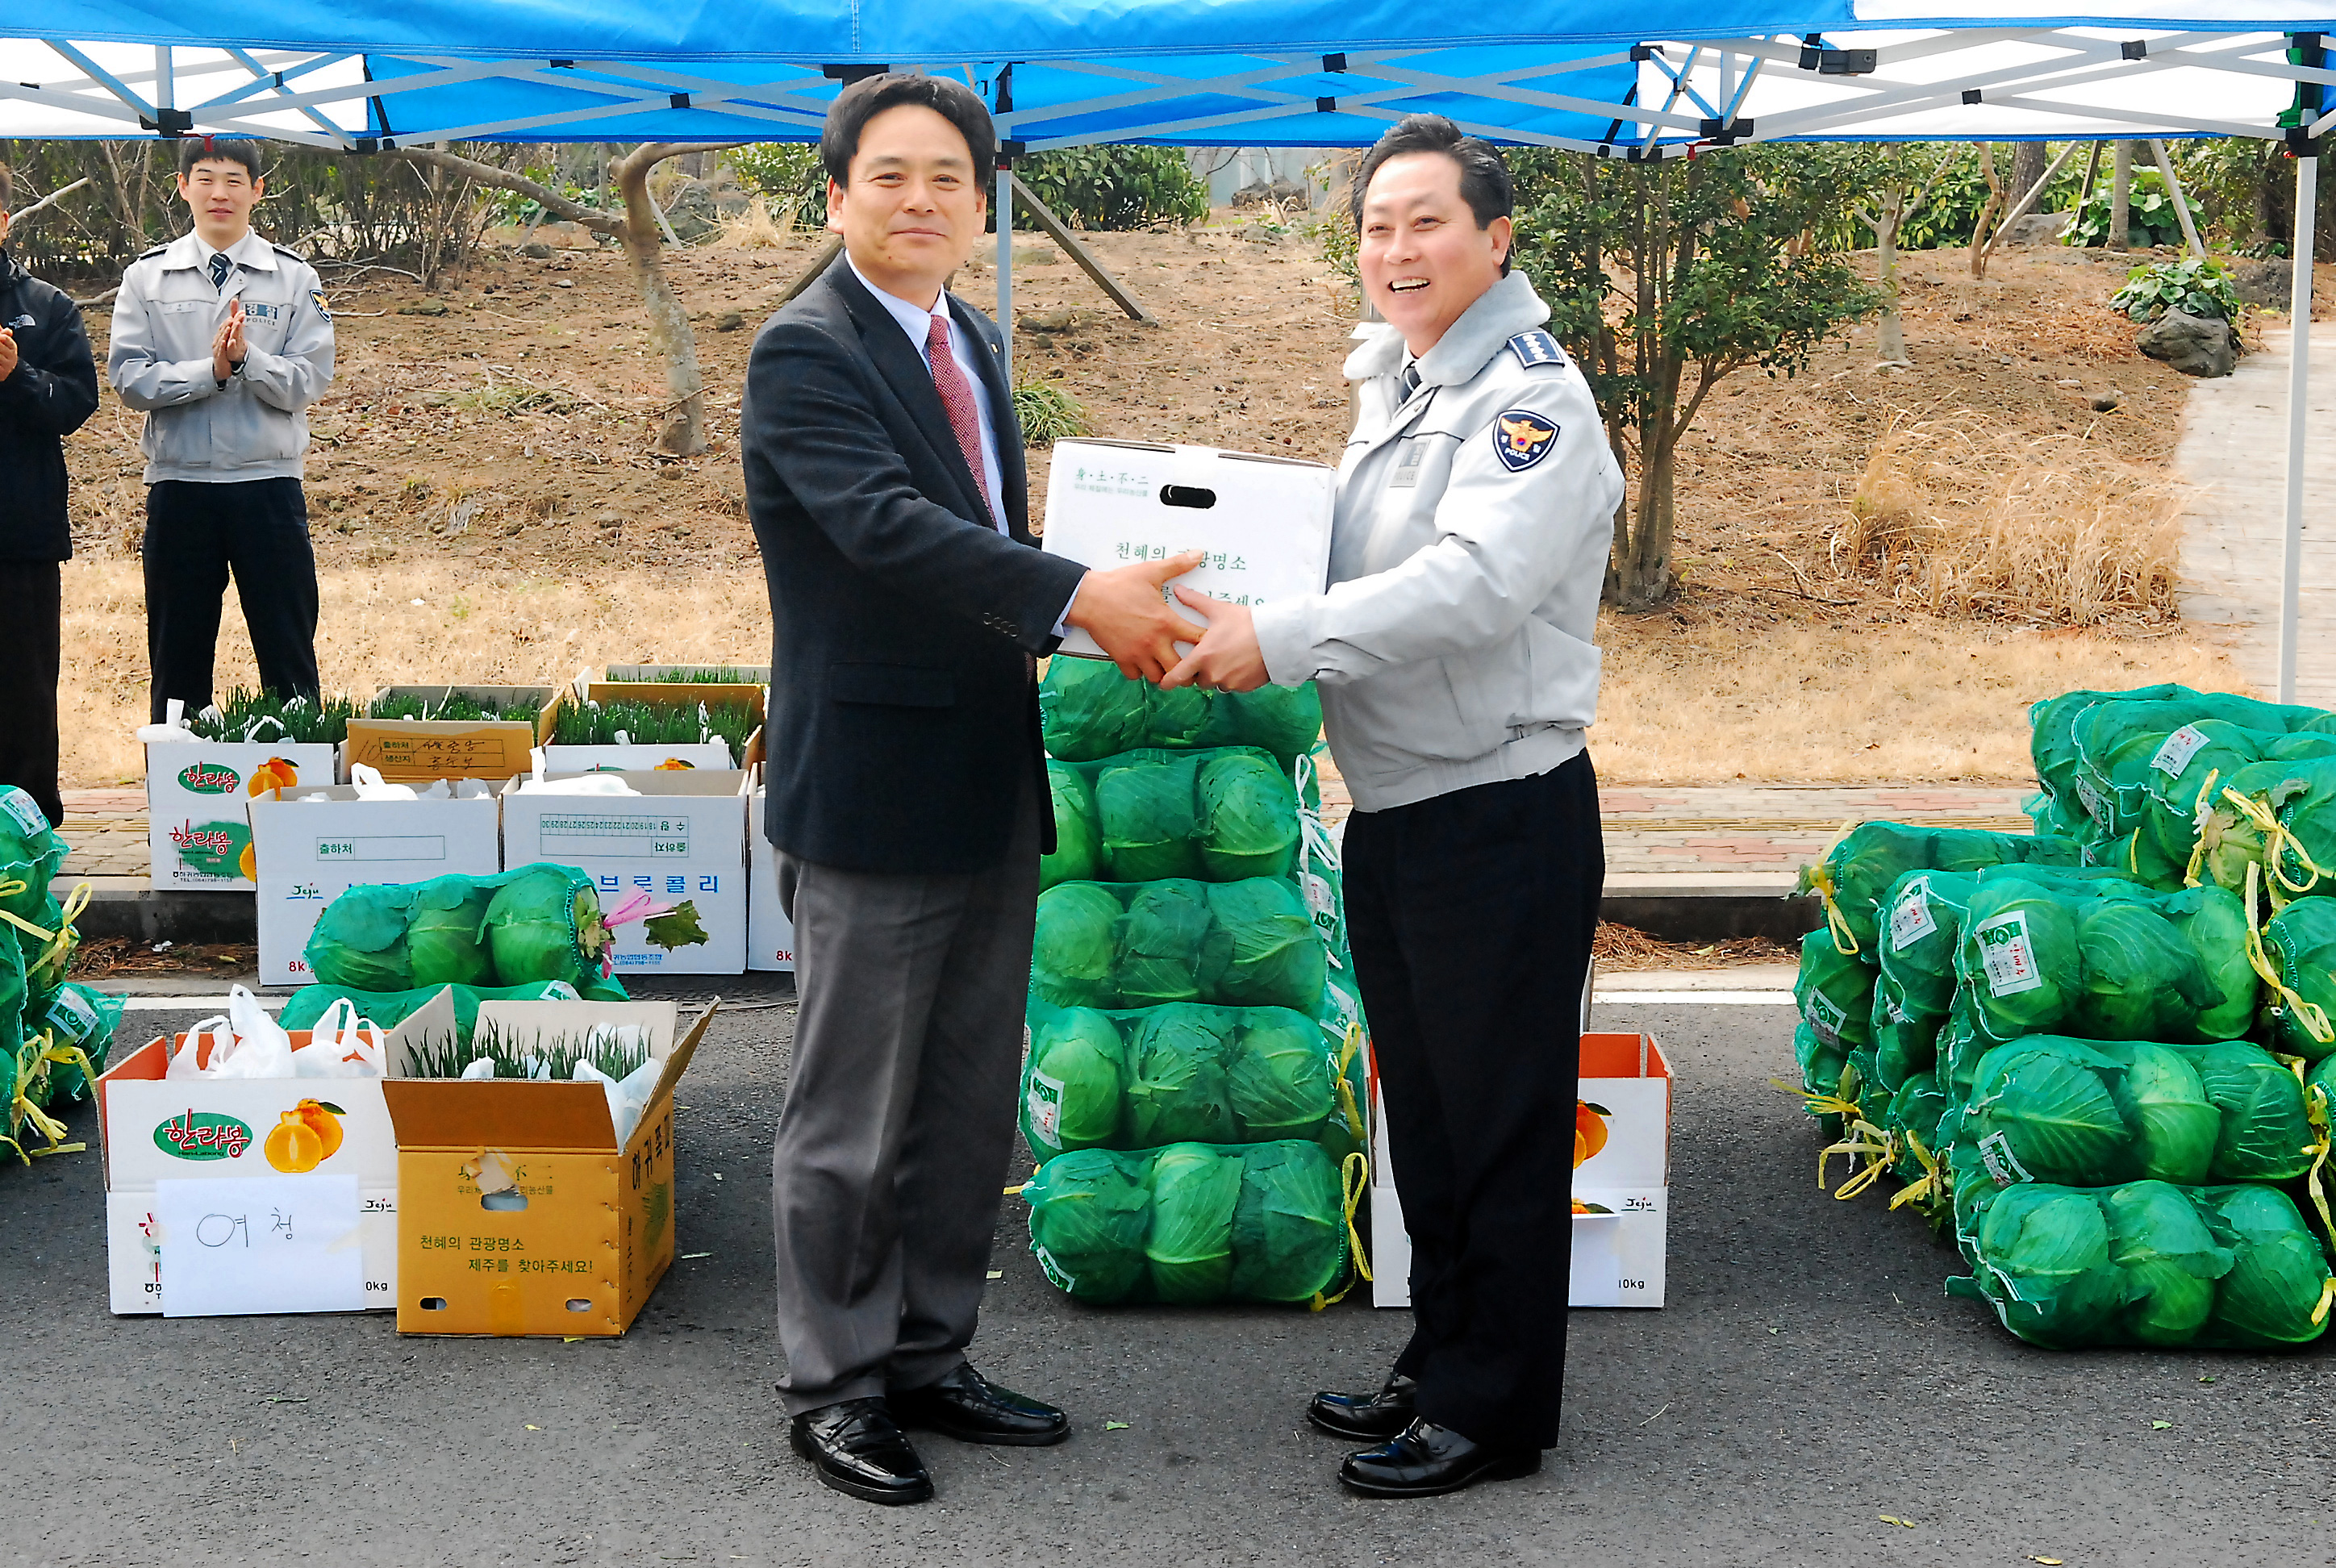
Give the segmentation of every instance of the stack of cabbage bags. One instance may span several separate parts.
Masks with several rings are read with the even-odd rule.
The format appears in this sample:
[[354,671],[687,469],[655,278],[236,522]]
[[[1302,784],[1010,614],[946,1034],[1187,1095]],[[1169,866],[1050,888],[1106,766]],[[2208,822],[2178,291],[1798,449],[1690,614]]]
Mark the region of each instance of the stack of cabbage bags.
[[1030,1189],[1033,1242],[1052,1280],[1083,1301],[1311,1300],[1343,1280],[1349,1265],[1348,1186],[1358,1189],[1364,1135],[1361,1013],[1346,951],[1337,852],[1322,824],[1312,757],[1321,717],[1313,691],[1163,692],[1098,661],[1055,658],[1040,691],[1057,848],[1042,864],[1021,1099],[1021,1130],[1041,1169]]
[[0,1150],[24,1157],[80,1146],[64,1144],[65,1128],[53,1113],[89,1096],[91,1078],[105,1066],[123,999],[64,979],[80,939],[72,920],[83,894],[63,906],[50,891],[69,850],[26,791],[0,786],[0,910],[8,918],[0,920]]
[[[1841,906],[1805,947],[1797,1048],[1811,1109],[1836,1119],[1838,1151],[1907,1184],[1898,1197],[1948,1225],[1971,1272],[1948,1288],[1987,1302],[2011,1332],[2043,1346],[2136,1345],[2265,1349],[2316,1340],[2336,1313],[2328,1180],[2336,1065],[2336,899],[2313,896],[2336,852],[2336,744],[2331,716],[2175,687],[2128,693],[2072,693],[2034,709],[2039,827],[2082,845],[2083,866],[2059,852],[1985,867],[1904,864],[1869,903],[1864,892],[1903,830],[1871,823],[1808,877]],[[1874,961],[1863,1029],[1854,1008]]]

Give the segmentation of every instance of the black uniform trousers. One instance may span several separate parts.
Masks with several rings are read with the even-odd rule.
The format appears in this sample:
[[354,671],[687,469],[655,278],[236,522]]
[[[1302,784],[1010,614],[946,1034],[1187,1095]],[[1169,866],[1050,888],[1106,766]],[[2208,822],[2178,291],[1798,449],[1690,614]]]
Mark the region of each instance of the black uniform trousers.
[[151,719],[162,722],[168,699],[181,698],[190,715],[212,702],[215,649],[224,595],[231,572],[257,658],[259,685],[283,696],[316,695],[321,687],[314,642],[318,615],[318,590],[302,485],[296,478],[279,478],[221,483],[166,481],[150,485],[142,555],[149,628]]
[[29,794],[55,827],[62,825],[63,813],[59,794],[59,738],[57,700],[61,636],[61,568],[58,562],[0,560],[0,786],[15,785]]
[[1483,1445],[1547,1448],[1556,1442],[1565,1349],[1572,1232],[1572,1135],[1579,1076],[1580,1008],[1605,871],[1594,773],[1586,752],[1542,775],[1482,785],[1350,818],[1343,838],[1348,932],[1384,1098],[1393,1175],[1412,1243],[1413,1335],[1394,1369],[1416,1380],[1418,1413]]

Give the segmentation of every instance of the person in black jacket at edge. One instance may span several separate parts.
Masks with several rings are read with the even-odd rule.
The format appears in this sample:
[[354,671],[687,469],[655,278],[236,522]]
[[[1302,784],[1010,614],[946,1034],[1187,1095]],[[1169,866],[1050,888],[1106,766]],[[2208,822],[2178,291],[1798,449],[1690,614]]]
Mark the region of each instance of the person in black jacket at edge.
[[0,785],[17,785],[33,797],[54,826],[63,823],[58,775],[57,688],[61,657],[62,565],[71,555],[63,440],[89,420],[99,402],[97,372],[78,306],[62,291],[31,277],[7,250],[13,180],[6,166],[0,163]]

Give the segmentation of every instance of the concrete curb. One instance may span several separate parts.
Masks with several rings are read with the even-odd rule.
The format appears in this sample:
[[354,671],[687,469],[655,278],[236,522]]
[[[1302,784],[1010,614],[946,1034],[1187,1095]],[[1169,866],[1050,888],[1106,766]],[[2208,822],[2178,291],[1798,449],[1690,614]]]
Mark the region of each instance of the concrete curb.
[[[1712,941],[1757,935],[1790,944],[1825,922],[1822,905],[1815,898],[1789,896],[1793,879],[1767,873],[1719,874],[1695,877],[1619,876],[1609,879],[1601,907],[1601,918],[1670,940]],[[52,885],[61,901],[82,881],[92,885],[92,901],[76,923],[84,937],[124,937],[151,944],[166,940],[180,944],[257,942],[256,911],[252,893],[151,889],[142,876],[61,879]]]

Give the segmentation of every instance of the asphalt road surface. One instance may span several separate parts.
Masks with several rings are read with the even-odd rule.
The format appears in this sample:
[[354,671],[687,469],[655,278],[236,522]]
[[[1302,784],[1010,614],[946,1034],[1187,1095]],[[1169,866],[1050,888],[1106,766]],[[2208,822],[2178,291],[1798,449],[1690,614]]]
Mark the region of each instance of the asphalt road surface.
[[[2035,1351],[2007,1336],[1981,1305],[1942,1296],[1953,1251],[1875,1197],[1839,1203],[1815,1187],[1815,1128],[1767,1079],[1789,1066],[1789,1009],[1773,1006],[1600,1002],[1599,1027],[1655,1031],[1678,1071],[1668,1305],[1657,1311],[1584,1311],[1572,1318],[1563,1438],[1539,1476],[1425,1503],[1369,1502],[1343,1495],[1332,1478],[1340,1446],[1301,1423],[1310,1390],[1375,1382],[1407,1332],[1408,1316],[1354,1300],[1328,1310],[1081,1309],[1047,1286],[1028,1251],[1018,1203],[1007,1203],[976,1364],[998,1380],[1067,1406],[1077,1429],[1055,1450],[982,1449],[922,1437],[939,1496],[922,1507],[881,1510],[821,1488],[788,1449],[773,1386],[782,1368],[772,1320],[767,1143],[787,1071],[787,996],[751,979],[718,988],[764,1008],[717,1018],[678,1096],[677,1227],[679,1261],[626,1337],[574,1342],[398,1337],[388,1314],[181,1320],[108,1314],[97,1153],[2,1172],[11,1351],[0,1360],[0,1541],[11,1563],[639,1564],[2066,1564],[2321,1563],[2336,1561],[2336,1357]],[[141,1036],[193,1018],[132,1013]]]

